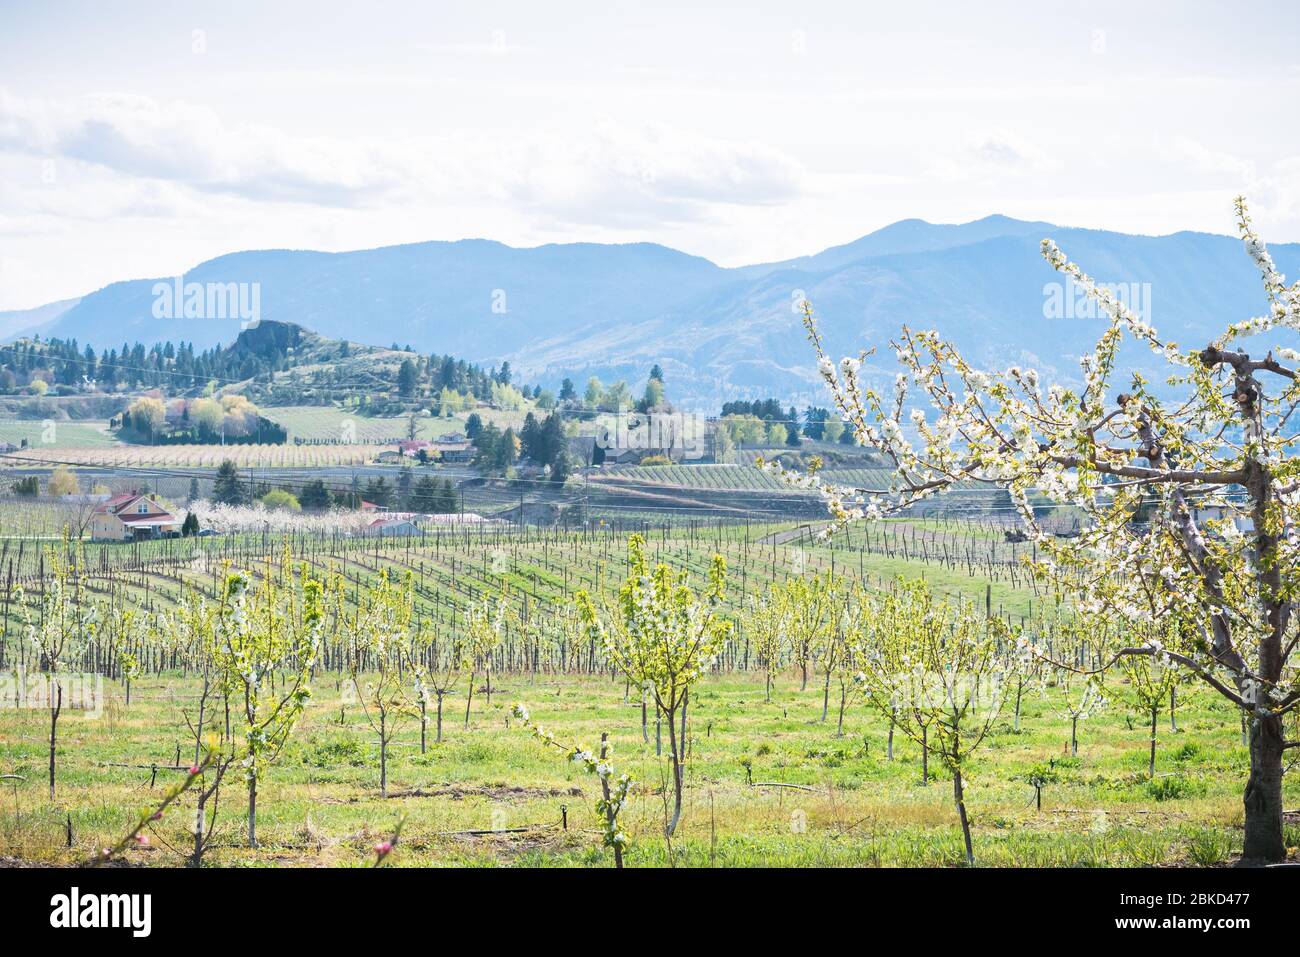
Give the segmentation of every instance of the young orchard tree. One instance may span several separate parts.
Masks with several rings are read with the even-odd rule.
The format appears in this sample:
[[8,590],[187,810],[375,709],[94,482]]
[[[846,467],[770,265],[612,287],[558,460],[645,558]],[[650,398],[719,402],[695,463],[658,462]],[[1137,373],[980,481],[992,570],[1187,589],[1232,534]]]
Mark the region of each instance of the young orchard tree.
[[790,646],[791,656],[801,672],[801,691],[806,690],[810,667],[816,659],[819,651],[835,624],[837,614],[829,571],[823,575],[816,574],[806,577],[793,577],[773,587],[780,590],[789,612]]
[[[257,847],[256,816],[259,777],[281,752],[311,696],[309,680],[319,652],[325,615],[322,582],[310,576],[306,565],[283,587],[269,562],[259,587],[254,589],[247,571],[228,572],[216,616],[214,643],[214,669],[220,674],[223,687],[234,692],[244,724],[243,764],[248,790],[248,847]],[[285,673],[281,681],[274,681],[276,671]]]
[[383,798],[388,796],[388,747],[404,719],[417,713],[403,673],[403,656],[410,640],[414,607],[414,574],[408,571],[401,585],[394,585],[386,568],[375,585],[362,594],[349,629],[348,667],[351,686],[355,691],[364,716],[377,738],[380,752],[380,791]]
[[[898,676],[903,665],[910,661],[909,638],[900,630],[910,625],[916,615],[916,605],[903,583],[897,582],[875,598],[863,620],[865,633],[860,648],[860,670],[853,675],[869,706],[888,719],[887,759],[892,761],[895,732],[901,730],[920,744],[922,764],[922,787],[929,784],[930,729],[936,717],[931,710],[916,707],[917,701],[907,694],[907,689]],[[883,665],[885,670],[873,673]]]
[[420,754],[427,754],[427,713],[431,692],[429,680],[429,674],[434,643],[432,633],[421,623],[417,623],[408,630],[406,642],[400,653],[402,666],[411,679],[411,696],[417,711],[420,728]]
[[[1049,264],[1094,300],[1109,321],[1092,352],[1081,357],[1081,383],[1044,384],[1033,369],[978,370],[937,333],[903,329],[893,348],[901,367],[892,396],[883,396],[863,378],[863,355],[835,364],[826,353],[807,303],[804,320],[837,409],[859,443],[881,452],[896,472],[888,491],[825,486],[817,475],[790,475],[791,483],[822,488],[838,525],[902,509],[962,482],[1007,488],[1040,557],[1037,574],[1072,591],[1081,614],[1107,612],[1130,622],[1159,621],[1172,615],[1195,624],[1195,652],[1169,657],[1240,709],[1249,723],[1250,769],[1244,792],[1244,860],[1274,863],[1284,858],[1282,779],[1284,751],[1298,745],[1284,736],[1284,720],[1300,706],[1295,659],[1300,568],[1300,469],[1292,411],[1300,395],[1300,352],[1293,347],[1300,328],[1300,283],[1287,284],[1250,222],[1244,199],[1237,199],[1237,224],[1247,252],[1259,269],[1269,308],[1264,315],[1226,324],[1217,339],[1186,351],[1166,339],[1045,239],[1042,252]],[[1059,539],[1044,532],[1030,505],[1031,491],[1079,509],[1088,517],[1078,538]],[[1165,652],[1115,642],[1105,650],[1099,668],[1124,657]],[[1156,391],[1137,365],[1137,357],[1168,372],[1167,384]],[[924,400],[914,409],[908,401],[914,389]],[[1150,521],[1133,522],[1140,508]]]
[[626,774],[618,774],[612,762],[612,748],[607,733],[602,732],[599,752],[594,753],[581,746],[565,746],[556,741],[554,735],[543,727],[532,722],[528,709],[521,703],[516,703],[510,712],[541,744],[559,749],[569,761],[588,773],[596,775],[600,779],[602,795],[595,805],[595,812],[602,825],[603,844],[613,850],[616,869],[623,869],[623,854],[630,842],[618,819],[621,812],[625,807],[632,784],[632,778]]
[[485,672],[487,702],[490,708],[491,692],[491,675],[495,654],[504,641],[509,625],[514,615],[506,595],[502,593],[494,601],[486,598],[472,606],[466,614],[468,637],[467,649],[470,660],[470,669],[464,727],[468,728],[474,689],[474,680],[480,668]]
[[1104,675],[1091,664],[1100,650],[1105,649],[1114,630],[1103,616],[1081,613],[1071,619],[1055,622],[1051,628],[1053,639],[1052,659],[1057,674],[1061,715],[1070,722],[1070,757],[1077,757],[1079,725],[1107,707],[1110,701],[1102,680]]
[[[194,741],[194,758],[189,773],[202,775],[197,783],[191,848],[187,856],[187,866],[198,868],[203,866],[204,854],[214,845],[222,784],[227,773],[238,758],[238,754],[215,730],[219,725],[218,717],[214,712],[214,699],[219,689],[212,681],[209,672],[210,665],[203,670],[203,681],[196,708],[182,708],[182,716]],[[184,646],[210,647],[212,618],[204,601],[191,601],[177,620],[179,642]]]
[[812,579],[812,588],[825,592],[824,601],[831,612],[824,626],[818,629],[815,656],[823,671],[823,705],[821,721],[826,722],[829,714],[830,692],[832,682],[838,675],[843,683],[844,671],[849,655],[847,644],[847,634],[851,625],[848,618],[849,606],[844,583],[827,574]]
[[872,631],[870,620],[874,610],[874,598],[865,588],[856,583],[846,589],[845,602],[840,618],[838,633],[840,651],[835,673],[839,688],[839,699],[836,737],[842,737],[844,732],[844,718],[849,705],[863,689],[856,676],[862,665],[866,649],[870,644]]
[[144,831],[152,828],[155,822],[161,821],[168,809],[186,793],[196,786],[202,787],[202,774],[214,765],[214,756],[209,754],[189,768],[187,776],[183,781],[168,788],[161,801],[143,810],[134,818],[132,827],[122,838],[111,847],[103,848],[93,856],[82,863],[82,867],[96,867],[117,858],[130,847],[145,847],[149,845],[149,837]]
[[131,684],[141,671],[138,653],[145,633],[151,636],[160,633],[155,629],[151,629],[143,619],[143,612],[124,606],[120,606],[105,613],[102,625],[102,632],[109,651],[116,663],[119,677],[123,685],[126,708],[130,707]]
[[[684,782],[685,712],[690,688],[713,664],[731,632],[731,623],[720,617],[726,582],[726,565],[721,555],[713,555],[704,594],[699,595],[689,586],[687,573],[661,563],[651,567],[645,555],[645,541],[639,534],[629,537],[629,576],[619,590],[616,625],[608,626],[585,590],[575,596],[583,618],[593,637],[603,645],[608,658],[631,682],[650,691],[658,711],[668,726],[674,790],[674,809],[665,831],[671,838],[681,818]],[[680,733],[676,722],[680,714],[682,721]]]
[[570,656],[576,648],[579,640],[585,633],[580,617],[573,607],[548,610],[545,616],[534,614],[528,628],[528,633],[533,643],[533,674],[548,673],[564,673],[567,669]]
[[43,589],[33,603],[24,601],[21,589],[14,590],[27,638],[39,656],[39,664],[46,674],[49,716],[48,759],[49,800],[54,801],[56,786],[56,763],[58,723],[65,701],[65,684],[63,674],[67,663],[80,661],[93,640],[98,621],[98,610],[77,601],[71,585],[71,570],[58,551],[50,549],[47,558],[49,577],[43,584]]
[[746,619],[746,631],[753,641],[756,655],[765,673],[765,701],[770,704],[775,675],[784,667],[786,653],[790,646],[788,631],[789,610],[784,594],[780,589],[773,587],[764,595],[751,598],[749,613]]
[[[1129,696],[1138,713],[1149,719],[1150,732],[1148,766],[1148,778],[1154,780],[1157,745],[1158,720],[1160,711],[1176,688],[1181,674],[1165,653],[1156,655],[1124,656],[1119,661],[1122,672],[1127,679]],[[1148,629],[1153,632],[1139,644],[1171,651],[1180,651],[1177,641],[1180,633],[1177,621],[1160,628]]]
[[1100,675],[1093,673],[1081,675],[1067,673],[1062,675],[1059,687],[1061,698],[1061,714],[1070,722],[1070,752],[1072,757],[1078,756],[1078,730],[1080,722],[1087,720],[1106,707],[1109,702]]
[[[425,750],[424,733],[428,701],[431,695],[435,703],[435,743],[442,743],[444,698],[454,692],[462,676],[473,668],[469,652],[463,637],[455,632],[440,640],[428,637],[421,627],[412,648],[408,652],[408,667],[412,674],[415,694],[420,708],[422,754]],[[416,650],[426,648],[427,652],[422,653]]]
[[174,628],[173,639],[174,645],[186,667],[193,667],[203,672],[206,681],[210,672],[212,643],[214,633],[215,605],[201,595],[191,594],[186,601],[178,605],[171,619]]
[[879,623],[873,645],[863,650],[863,668],[856,675],[870,702],[887,715],[892,707],[898,727],[929,753],[937,756],[953,777],[953,799],[962,830],[967,865],[974,865],[972,836],[965,801],[964,774],[974,753],[982,746],[1000,713],[1010,681],[1018,667],[1018,656],[1010,649],[1009,632],[999,619],[987,618],[936,599],[923,581],[904,582],[881,598],[873,616]]
[[[1031,658],[1016,672],[1012,687],[1008,692],[1009,701],[1013,714],[1013,731],[1017,734],[1021,732],[1025,700],[1042,694],[1048,682],[1048,676],[1054,673],[1046,663]],[[1037,628],[1040,633],[1045,633],[1048,627],[1048,619],[1041,615],[1027,628]],[[1051,624],[1056,625],[1054,619]]]

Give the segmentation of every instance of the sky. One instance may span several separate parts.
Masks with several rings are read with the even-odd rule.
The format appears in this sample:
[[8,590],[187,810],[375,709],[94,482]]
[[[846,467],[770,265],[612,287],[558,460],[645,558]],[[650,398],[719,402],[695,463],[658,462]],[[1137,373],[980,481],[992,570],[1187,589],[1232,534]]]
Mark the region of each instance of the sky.
[[170,276],[223,253],[266,248],[354,249],[435,239],[488,238],[523,247],[555,242],[659,242],[728,266],[791,258],[843,243],[905,217],[957,223],[991,214],[1138,233],[1233,232],[1232,197],[1244,192],[1267,240],[1300,241],[1300,137],[1292,118],[1300,87],[1300,6],[1291,2],[1225,3],[949,2],[739,3],[491,3],[371,2],[73,3],[0,1],[0,311],[91,293],[114,280]]

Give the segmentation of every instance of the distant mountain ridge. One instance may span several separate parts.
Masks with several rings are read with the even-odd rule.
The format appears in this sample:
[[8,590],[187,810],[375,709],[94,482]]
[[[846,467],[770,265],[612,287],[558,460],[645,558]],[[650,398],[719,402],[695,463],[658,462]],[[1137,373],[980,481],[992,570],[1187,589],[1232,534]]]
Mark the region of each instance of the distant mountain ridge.
[[[773,395],[798,401],[823,400],[795,303],[804,294],[812,300],[830,348],[838,355],[885,345],[903,325],[939,329],[983,365],[1029,364],[1066,379],[1077,379],[1077,357],[1094,344],[1101,320],[1045,316],[1045,304],[1061,278],[1040,258],[1039,241],[1048,235],[1098,281],[1131,284],[1147,293],[1151,320],[1164,335],[1187,345],[1203,343],[1228,323],[1265,312],[1264,296],[1253,265],[1236,238],[1191,232],[1155,237],[1073,228],[994,216],[954,226],[907,219],[807,257],[729,269],[658,244],[555,244],[523,249],[484,239],[423,243],[341,253],[277,250],[238,252],[199,264],[183,280],[205,287],[257,283],[260,318],[293,323],[329,337],[383,345],[397,343],[490,365],[508,359],[520,378],[551,383],[569,375],[580,385],[590,375],[640,382],[655,361],[665,368],[672,397],[705,409],[728,399]],[[154,286],[165,279],[117,282],[59,310],[55,304],[28,312],[41,321],[41,333],[109,348],[133,341],[186,340],[200,348],[236,339],[242,325],[238,318],[157,318]],[[1293,276],[1300,267],[1300,243],[1270,247],[1280,269]],[[869,374],[892,375],[892,355],[868,362]],[[0,332],[20,333],[12,314],[0,314]]]
[[74,298],[55,302],[29,309],[21,310],[0,311],[0,341],[8,341],[23,335],[39,334],[44,330],[50,327],[65,313],[79,303],[80,299]]

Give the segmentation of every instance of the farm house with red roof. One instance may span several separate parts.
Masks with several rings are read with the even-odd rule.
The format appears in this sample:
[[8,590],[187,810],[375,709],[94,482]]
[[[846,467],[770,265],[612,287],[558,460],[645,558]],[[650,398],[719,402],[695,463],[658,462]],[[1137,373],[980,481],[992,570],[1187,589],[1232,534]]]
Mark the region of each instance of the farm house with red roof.
[[126,541],[166,537],[180,533],[181,520],[163,508],[149,496],[136,493],[126,493],[113,496],[96,507],[91,526],[91,536],[92,540]]

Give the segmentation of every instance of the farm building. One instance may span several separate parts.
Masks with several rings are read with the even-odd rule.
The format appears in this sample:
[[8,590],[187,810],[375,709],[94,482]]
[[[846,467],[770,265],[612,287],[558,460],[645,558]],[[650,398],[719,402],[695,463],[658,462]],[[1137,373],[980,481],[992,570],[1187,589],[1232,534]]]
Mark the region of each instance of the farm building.
[[91,524],[91,536],[92,540],[117,541],[127,541],[165,537],[180,533],[181,520],[164,509],[149,496],[133,493],[125,493],[113,496],[96,507]]
[[394,537],[419,536],[423,534],[423,530],[409,518],[386,517],[376,519],[362,530],[361,534],[369,536]]
[[472,461],[476,450],[469,441],[450,442],[441,440],[431,444],[430,451],[439,453],[443,463],[467,463]]

